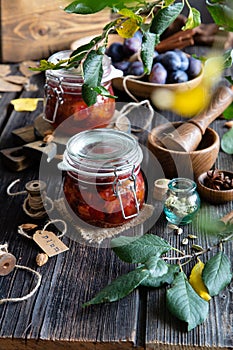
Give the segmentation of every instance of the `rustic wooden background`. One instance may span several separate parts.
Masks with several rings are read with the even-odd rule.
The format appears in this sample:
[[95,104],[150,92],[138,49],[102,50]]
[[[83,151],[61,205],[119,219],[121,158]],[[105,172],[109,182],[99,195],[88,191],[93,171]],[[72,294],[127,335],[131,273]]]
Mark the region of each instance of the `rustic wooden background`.
[[6,0],[0,0],[1,8],[1,62],[19,62],[24,60],[46,58],[53,52],[69,48],[71,43],[77,39],[90,35],[100,34],[103,27],[110,19],[110,14],[108,10],[95,14],[86,16],[66,13],[61,7],[66,5],[67,1],[61,0],[16,0],[12,1]]

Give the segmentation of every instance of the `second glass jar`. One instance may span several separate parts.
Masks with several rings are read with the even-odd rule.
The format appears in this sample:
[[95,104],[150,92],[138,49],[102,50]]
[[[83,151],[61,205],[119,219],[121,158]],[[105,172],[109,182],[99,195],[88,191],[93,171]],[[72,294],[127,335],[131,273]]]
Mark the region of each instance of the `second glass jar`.
[[190,179],[186,178],[176,178],[171,180],[168,184],[168,188],[167,197],[164,204],[164,212],[168,221],[174,224],[179,225],[184,225],[190,223],[193,219],[200,207],[200,199],[198,194],[196,190],[196,183]]
[[[101,128],[108,125],[115,111],[115,99],[113,98],[100,95],[97,95],[97,100],[95,104],[89,107],[87,106],[82,97],[82,90],[83,80],[80,70],[72,68],[73,69],[68,69],[50,70],[46,71],[45,98],[43,118],[50,123],[55,129],[62,123],[61,129],[64,134],[73,135],[82,131],[94,128]],[[110,95],[114,95],[111,82],[112,77],[119,76],[118,70],[111,66],[111,62],[107,56],[103,56],[103,76],[101,84],[108,90]],[[69,58],[72,51],[68,50],[56,53],[49,58],[49,61],[53,63]]]

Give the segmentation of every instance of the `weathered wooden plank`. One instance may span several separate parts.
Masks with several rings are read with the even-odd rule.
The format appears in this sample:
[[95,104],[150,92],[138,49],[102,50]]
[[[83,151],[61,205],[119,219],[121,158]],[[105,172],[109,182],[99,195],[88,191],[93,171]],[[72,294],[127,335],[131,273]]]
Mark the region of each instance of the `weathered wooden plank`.
[[39,2],[35,0],[30,1],[30,6],[28,0],[17,0],[13,2],[6,0],[1,0],[1,34],[2,62],[18,62],[29,59],[38,59],[48,57],[51,53],[69,48],[71,42],[88,35],[94,35],[99,32],[100,33],[105,24],[109,21],[110,16],[109,11],[102,11],[101,13],[85,16],[65,13],[62,8],[65,6],[65,2],[60,2],[56,0],[47,1],[43,0]]

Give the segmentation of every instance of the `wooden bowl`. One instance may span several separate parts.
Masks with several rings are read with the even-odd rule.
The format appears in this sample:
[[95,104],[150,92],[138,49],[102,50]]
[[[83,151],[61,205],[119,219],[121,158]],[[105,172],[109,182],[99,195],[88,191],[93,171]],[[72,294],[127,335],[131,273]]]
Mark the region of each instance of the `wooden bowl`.
[[[233,189],[227,190],[217,190],[211,189],[208,187],[204,185],[204,181],[207,176],[207,175],[206,171],[200,175],[199,176],[197,180],[197,188],[198,192],[203,200],[212,204],[222,204],[233,200]],[[231,178],[233,178],[233,172],[229,171],[221,170],[222,171]]]
[[[157,89],[165,88],[171,91],[179,91],[183,92],[194,88],[200,84],[203,77],[203,69],[199,76],[193,79],[183,83],[169,84],[158,84],[147,82],[133,78],[128,78],[127,76],[118,78],[114,78],[112,81],[113,88],[115,88],[121,91],[125,91],[123,81],[125,79],[126,86],[130,93],[136,96],[146,98],[150,98],[153,92]],[[71,44],[71,49],[74,50],[78,47],[87,43],[94,37],[90,36],[89,37],[85,37],[76,41]],[[118,42],[123,43],[124,39],[119,36],[115,34],[111,34],[109,37],[108,43],[109,47],[113,42]]]
[[171,179],[177,177],[185,177],[197,180],[199,175],[211,169],[217,158],[220,146],[220,140],[218,135],[212,128],[207,128],[205,133],[202,138],[197,150],[191,152],[177,151],[166,149],[160,141],[164,135],[174,131],[174,128],[176,128],[182,124],[181,122],[176,122],[172,123],[168,123],[158,126],[152,130],[148,137],[148,147],[160,163],[164,173],[165,177]]

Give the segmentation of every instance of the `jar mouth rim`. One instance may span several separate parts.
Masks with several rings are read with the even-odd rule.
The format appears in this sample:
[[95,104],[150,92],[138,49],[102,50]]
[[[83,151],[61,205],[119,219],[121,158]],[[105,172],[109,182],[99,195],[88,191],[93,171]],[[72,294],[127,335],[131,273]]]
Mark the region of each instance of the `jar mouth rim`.
[[99,177],[103,176],[118,175],[124,174],[139,166],[142,161],[143,157],[142,151],[136,139],[130,135],[118,130],[104,128],[102,129],[94,129],[81,132],[75,135],[68,140],[66,147],[66,151],[64,152],[63,163],[64,167],[69,170],[83,174],[95,174]]
[[170,181],[168,184],[168,188],[173,191],[178,193],[191,192],[195,190],[197,186],[195,182],[193,180],[186,178],[175,178],[171,180]]
[[[78,82],[78,85],[82,85],[81,80],[83,81],[83,78],[81,69],[80,66],[77,70],[77,68],[72,68],[68,69],[62,68],[57,70],[53,70],[51,69],[46,71],[46,76],[53,79],[57,80],[61,79],[65,81],[67,79],[71,79],[75,80],[80,79],[80,82]],[[111,65],[111,59],[107,55],[103,55],[103,75],[101,83],[107,82],[107,81],[111,80],[111,76],[113,67]],[[60,60],[64,60],[68,59],[73,51],[71,50],[63,50],[65,51],[60,51],[55,53],[49,57],[48,61],[52,63],[57,64]]]

